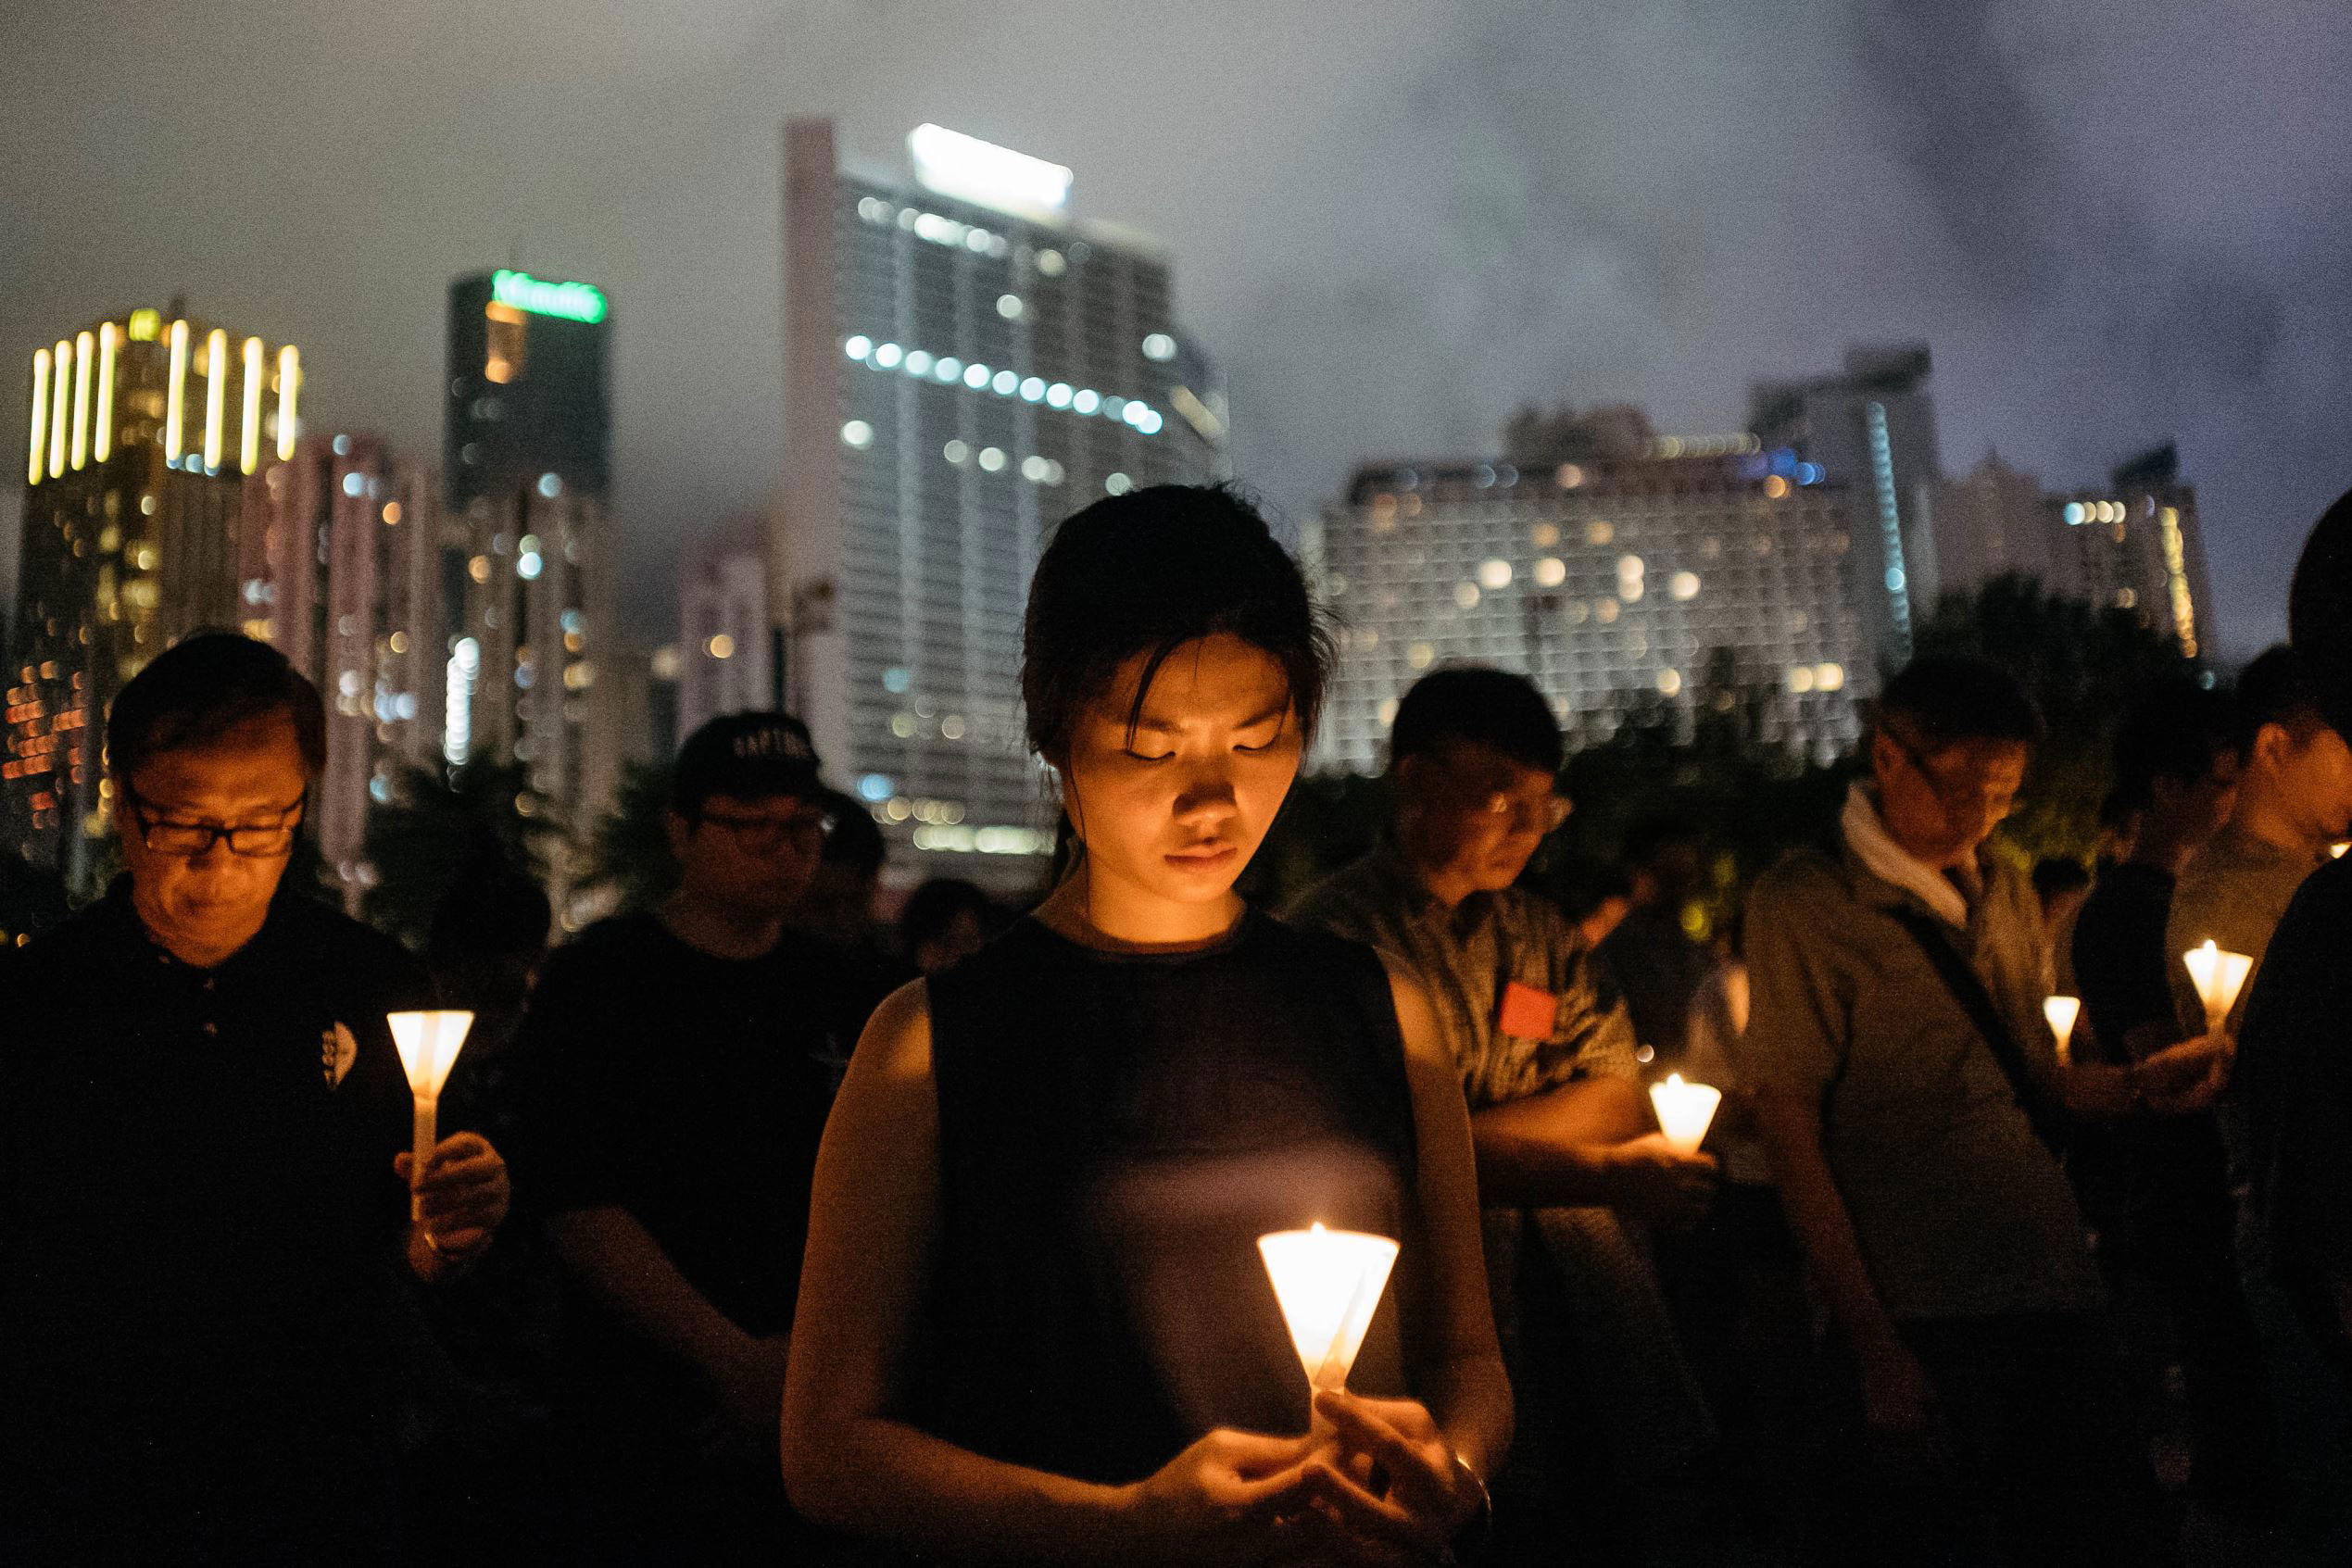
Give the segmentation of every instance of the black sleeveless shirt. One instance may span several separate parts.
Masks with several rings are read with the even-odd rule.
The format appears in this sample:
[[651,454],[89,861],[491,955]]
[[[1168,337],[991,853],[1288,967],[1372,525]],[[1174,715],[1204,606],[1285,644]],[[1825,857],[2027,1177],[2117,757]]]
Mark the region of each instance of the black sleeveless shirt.
[[928,985],[938,1115],[939,1239],[908,1412],[918,1426],[984,1455],[1086,1480],[1119,1485],[1144,1476],[1215,1425],[1290,1435],[1307,1430],[1310,1393],[1255,1245],[1259,1235],[1314,1223],[1397,1236],[1403,1249],[1348,1386],[1368,1394],[1408,1394],[1424,1264],[1412,1106],[1390,985],[1377,955],[1359,944],[1284,925],[1252,909],[1218,945],[1173,955],[1118,955],[1077,945],[1031,918]]

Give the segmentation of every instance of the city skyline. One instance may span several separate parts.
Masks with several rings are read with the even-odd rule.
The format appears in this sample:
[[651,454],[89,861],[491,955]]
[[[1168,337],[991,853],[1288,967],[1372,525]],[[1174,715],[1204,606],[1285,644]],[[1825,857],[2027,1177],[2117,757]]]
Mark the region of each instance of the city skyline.
[[[1817,367],[1835,343],[1918,337],[1934,346],[1947,469],[1965,472],[1990,445],[2056,488],[2090,484],[2128,454],[2176,435],[2206,511],[2226,656],[2241,656],[2279,633],[2281,589],[2300,532],[2352,474],[2331,445],[2352,394],[2340,343],[2347,284],[2321,261],[2339,250],[2347,115],[2329,96],[2352,26],[2136,12],[2128,34],[2058,8],[1851,23],[1797,4],[1701,22],[1571,16],[1520,3],[1454,8],[1378,4],[1303,54],[1304,8],[1208,6],[1150,20],[1062,7],[845,6],[786,26],[762,8],[730,5],[621,30],[545,4],[502,7],[501,28],[535,47],[483,60],[461,18],[395,6],[309,42],[233,17],[101,11],[28,18],[6,74],[25,119],[0,195],[16,243],[0,249],[0,347],[24,362],[48,329],[190,291],[226,318],[276,320],[313,356],[312,415],[424,450],[434,425],[440,288],[454,273],[497,265],[598,281],[625,315],[616,347],[616,479],[633,633],[671,625],[669,558],[735,510],[764,508],[777,481],[776,124],[789,114],[834,111],[850,145],[887,148],[907,125],[934,119],[1086,170],[1079,209],[1151,230],[1187,261],[1187,317],[1233,384],[1237,470],[1298,525],[1339,493],[1355,461],[1384,449],[1474,449],[1519,402],[1638,401],[1671,429],[1732,428],[1749,371]],[[212,85],[190,108],[173,83],[186,68]],[[164,192],[175,214],[166,244],[151,221]]]

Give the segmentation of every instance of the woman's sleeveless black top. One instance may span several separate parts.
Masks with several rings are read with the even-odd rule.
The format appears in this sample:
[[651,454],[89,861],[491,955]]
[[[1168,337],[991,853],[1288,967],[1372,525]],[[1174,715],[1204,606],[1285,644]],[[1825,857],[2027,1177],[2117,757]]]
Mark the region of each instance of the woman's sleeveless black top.
[[1360,1393],[1407,1394],[1422,1262],[1412,1107],[1389,979],[1369,947],[1284,925],[1253,910],[1217,946],[1175,955],[1118,955],[1080,946],[1030,919],[928,985],[938,1114],[939,1238],[907,1413],[922,1428],[989,1457],[1114,1485],[1143,1477],[1213,1426],[1297,1434],[1307,1430],[1309,1391],[1255,1245],[1262,1233],[1323,1224],[1399,1237],[1404,1248],[1349,1386]]

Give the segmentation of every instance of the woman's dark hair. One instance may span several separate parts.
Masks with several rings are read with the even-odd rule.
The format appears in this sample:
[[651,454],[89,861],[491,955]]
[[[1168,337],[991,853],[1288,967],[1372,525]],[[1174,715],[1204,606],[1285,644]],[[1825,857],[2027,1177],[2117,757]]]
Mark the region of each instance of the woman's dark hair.
[[107,723],[107,762],[115,778],[127,782],[152,757],[170,750],[206,746],[228,730],[268,714],[283,712],[291,720],[306,770],[315,778],[325,763],[324,712],[317,688],[274,646],[232,632],[207,632],[192,635],[158,655],[124,685],[112,703]]
[[1226,486],[1157,485],[1098,501],[1063,521],[1039,562],[1032,583],[1025,626],[1022,687],[1030,746],[1050,762],[1063,759],[1087,704],[1102,696],[1123,663],[1139,653],[1148,656],[1127,720],[1139,722],[1143,701],[1162,664],[1181,646],[1224,632],[1259,648],[1283,666],[1304,742],[1313,739],[1334,654],[1297,564],[1273,537],[1264,516],[1236,490]]

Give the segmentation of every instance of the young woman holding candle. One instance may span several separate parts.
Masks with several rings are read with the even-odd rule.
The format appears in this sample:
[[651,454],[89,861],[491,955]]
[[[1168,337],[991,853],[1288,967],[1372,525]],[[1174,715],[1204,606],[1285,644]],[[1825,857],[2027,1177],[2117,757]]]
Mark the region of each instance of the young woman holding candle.
[[[924,1556],[1067,1562],[1435,1562],[1485,1508],[1482,1482],[1509,1442],[1511,1407],[1485,1293],[1465,1107],[1422,996],[1365,947],[1277,924],[1232,892],[1292,783],[1320,706],[1329,654],[1301,575],[1253,509],[1226,490],[1163,486],[1099,502],[1065,521],[1038,566],[1027,611],[1023,676],[1030,743],[1056,771],[1081,855],[1047,902],[980,955],[889,998],[859,1046],[824,1137],[784,1407],[784,1465],[795,1503],[823,1524]],[[1403,1249],[1354,1370],[1352,1393],[1310,1395],[1254,1244],[1260,1235],[1317,1223],[1399,1237]]]

